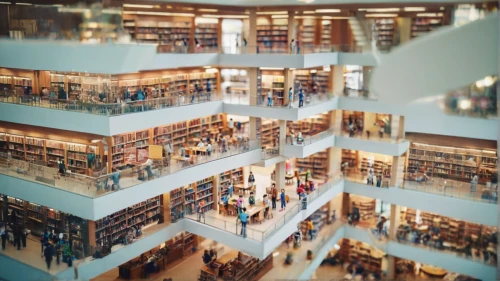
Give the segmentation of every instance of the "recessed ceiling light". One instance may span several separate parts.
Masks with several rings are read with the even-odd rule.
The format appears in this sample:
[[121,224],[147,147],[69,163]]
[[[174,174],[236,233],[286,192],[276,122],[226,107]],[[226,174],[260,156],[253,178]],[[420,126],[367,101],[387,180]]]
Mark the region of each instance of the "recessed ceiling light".
[[417,14],[417,17],[439,17],[443,16],[443,13],[421,13]]
[[371,12],[375,13],[382,12],[398,12],[401,10],[398,8],[379,8],[375,9],[369,8],[361,8],[357,10],[360,11]]
[[446,8],[444,7],[440,7],[440,10],[444,10]]
[[380,17],[384,18],[385,17],[396,17],[399,15],[397,14],[367,14],[364,16],[370,18]]
[[22,3],[18,2],[20,3],[16,3],[16,5],[23,5],[27,6],[34,5],[31,3]]
[[419,12],[426,11],[426,8],[424,7],[404,7],[404,11],[409,12]]
[[266,12],[257,12],[257,15],[280,15],[278,14],[285,15],[289,13],[286,11],[268,11]]
[[315,11],[303,11],[303,14],[314,14],[317,12]]
[[207,9],[201,8],[197,10],[200,12],[218,12],[218,9]]
[[312,3],[316,0],[296,0],[299,2],[310,4],[308,3]]
[[10,5],[12,3],[10,2],[0,2],[0,4]]
[[340,11],[340,9],[316,9],[316,13],[339,13]]
[[132,8],[140,8],[151,9],[155,7],[154,5],[148,5],[132,4],[123,4],[123,7]]

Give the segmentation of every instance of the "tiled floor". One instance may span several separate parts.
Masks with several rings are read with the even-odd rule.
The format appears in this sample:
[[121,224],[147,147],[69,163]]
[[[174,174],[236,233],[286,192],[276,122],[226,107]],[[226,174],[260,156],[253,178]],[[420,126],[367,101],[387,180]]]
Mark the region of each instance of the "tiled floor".
[[[286,215],[286,219],[290,219],[294,214],[301,210],[299,205],[298,207],[298,196],[296,193],[296,184],[294,184],[285,186],[285,192],[289,197],[289,201],[284,211],[280,211],[280,202],[277,202],[277,209],[273,211],[273,218],[264,220],[262,223],[251,223],[247,225],[247,238],[259,241],[263,241],[263,238],[270,234],[275,228],[281,227],[284,223],[285,213]],[[205,218],[204,223],[229,232],[240,234],[241,228],[241,224],[236,224],[236,216],[224,215],[220,214],[215,209],[205,213]],[[189,215],[188,218],[195,220],[197,219],[197,215]],[[245,193],[244,197],[247,204],[249,195]],[[234,193],[232,199],[236,199],[239,197]]]
[[2,254],[10,257],[21,262],[50,273],[54,275],[59,273],[68,268],[67,264],[61,261],[59,265],[57,265],[55,256],[52,261],[50,270],[48,271],[44,256],[42,258],[41,245],[39,239],[35,236],[30,236],[27,240],[26,247],[19,250],[8,242],[5,251],[0,250],[0,254]]

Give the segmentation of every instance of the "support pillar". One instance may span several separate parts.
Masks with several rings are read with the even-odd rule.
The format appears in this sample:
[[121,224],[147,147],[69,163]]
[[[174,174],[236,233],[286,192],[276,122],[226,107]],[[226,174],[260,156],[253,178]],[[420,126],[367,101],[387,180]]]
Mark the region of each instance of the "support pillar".
[[342,110],[337,109],[337,110],[332,111],[330,114],[330,128],[333,128],[336,134],[340,134],[341,130],[342,120]]
[[282,162],[276,164],[275,169],[275,178],[276,186],[278,189],[278,191],[283,188],[285,188],[285,181],[286,165],[286,161],[282,161]]
[[395,280],[396,274],[396,257],[389,255],[388,258],[388,263],[386,280]]
[[363,89],[365,90],[369,90],[370,83],[372,71],[373,67],[367,66],[363,66],[362,70],[363,74]]
[[288,48],[289,49],[288,45],[291,41],[293,39],[298,39],[294,37],[296,37],[295,24],[295,11],[288,11],[288,37],[287,46],[285,47],[288,51],[289,52]]
[[391,177],[389,181],[389,187],[403,187],[404,171],[405,161],[405,157],[399,156],[394,156],[392,162],[391,173]]
[[344,67],[341,65],[331,65],[330,68],[330,75],[331,87],[329,95],[329,97],[331,97],[342,94],[344,87],[344,75],[343,77],[344,71]]
[[[257,105],[257,92],[258,68],[249,68],[247,71],[249,79],[249,105]],[[255,117],[250,117],[249,124],[250,124],[249,137],[252,140],[257,138],[257,118]]]
[[404,124],[404,116],[401,116],[391,115],[391,139],[392,141],[396,141],[405,137]]
[[246,52],[252,54],[258,53],[257,42],[257,16],[256,9],[250,9],[249,14],[249,32],[247,40],[247,48]]
[[391,204],[391,211],[389,221],[389,239],[393,240],[397,240],[397,229],[401,222],[401,206],[393,204]]
[[328,160],[329,158],[328,167],[328,177],[333,176],[340,173],[341,162],[342,152],[341,148],[335,147],[330,147],[332,148],[328,148]]
[[289,88],[292,88],[292,92],[294,83],[293,78],[293,70],[288,69],[290,68],[285,68],[284,71],[284,101],[283,105],[287,105],[289,103],[289,99],[288,92]]

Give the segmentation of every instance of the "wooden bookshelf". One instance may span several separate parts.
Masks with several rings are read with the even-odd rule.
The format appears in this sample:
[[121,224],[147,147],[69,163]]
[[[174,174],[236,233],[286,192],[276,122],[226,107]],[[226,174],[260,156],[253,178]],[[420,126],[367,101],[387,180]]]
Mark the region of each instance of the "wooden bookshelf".
[[305,45],[313,45],[315,41],[315,25],[311,25],[305,24],[307,25],[299,25],[298,30],[298,35],[297,37],[301,48]]
[[360,216],[360,220],[365,221],[375,219],[375,211],[376,201],[374,198],[373,200],[353,201],[351,201],[351,206],[352,212],[350,213],[353,213],[355,208],[358,208]]
[[289,132],[286,134],[290,134],[292,129],[296,135],[301,131],[304,137],[316,135],[329,129],[329,113],[324,114],[319,114],[310,118],[306,118],[299,121],[294,122],[290,121],[287,122],[287,127]]
[[327,149],[323,151],[319,152],[305,158],[296,158],[296,168],[302,171],[306,171],[310,170],[314,179],[323,180],[327,178],[328,172],[328,154]]
[[13,77],[9,76],[0,76],[0,90],[4,90],[5,89],[10,90],[12,89],[13,81]]
[[279,133],[279,121],[277,120],[263,120],[261,126],[260,125],[261,130],[260,134],[261,140],[261,145],[264,146],[271,148],[269,147],[274,147],[276,143],[279,143],[278,135]]
[[[373,166],[372,167],[375,176],[382,175],[390,175],[392,164],[391,162],[387,162],[375,159],[373,162]],[[370,167],[369,163],[369,159],[367,157],[363,157],[361,162],[360,171],[364,175],[368,174],[368,171]]]
[[412,18],[411,31],[411,37],[414,38],[423,35],[440,27],[443,26],[444,21],[443,17],[430,17],[420,18],[416,17],[418,18]]
[[294,90],[297,94],[299,91],[299,89],[303,89],[303,92],[313,94],[324,93],[328,93],[329,83],[329,72],[324,71],[320,71],[314,70],[315,71],[305,70],[295,70],[294,73]]
[[329,210],[328,205],[324,205],[319,209],[312,214],[305,220],[300,223],[300,228],[303,236],[307,240],[309,240],[308,230],[307,221],[309,219],[313,222],[314,230],[315,230],[317,234],[322,228],[326,226],[328,222],[328,218]]
[[496,170],[497,160],[496,151],[490,150],[483,150],[460,148],[430,145],[412,142],[410,148],[407,167],[406,169],[408,173],[424,172],[429,176],[456,180],[470,182],[474,174],[478,174],[480,184],[491,181]]
[[373,272],[377,272],[381,271],[382,267],[382,260],[385,254],[381,251],[373,248],[368,244],[354,240],[350,239],[343,239],[341,243],[339,252],[344,261],[351,263],[360,262],[367,271]]
[[192,27],[190,21],[182,22],[160,21],[156,21],[145,19],[135,19],[124,17],[123,22],[124,29],[139,43],[164,44],[173,45],[176,40],[181,40],[185,39],[189,42]]
[[262,260],[247,255],[240,252],[238,252],[238,257],[229,263],[228,268],[227,267],[228,274],[224,274],[223,279],[225,281],[254,281],[258,280],[268,272],[273,266],[273,256],[272,254],[268,256]]
[[273,50],[288,50],[288,25],[257,25],[257,43],[259,48],[259,52],[269,52]]
[[331,40],[332,26],[331,21],[327,20],[323,20],[322,22],[321,39],[321,44],[324,45],[329,45],[331,44]]
[[342,160],[341,164],[348,163],[348,167],[344,167],[345,170],[346,168],[346,173],[349,174],[349,173],[357,171],[358,163],[358,151],[354,150],[352,150],[342,149]]
[[198,44],[203,47],[209,47],[211,48],[218,47],[218,24],[206,24],[208,23],[201,24],[201,23],[196,25],[195,32],[195,39],[198,40]]
[[355,126],[356,129],[356,124],[360,123],[364,125],[364,112],[350,111],[345,110],[343,111],[342,112],[342,130],[348,132],[349,130],[349,120],[351,120]]
[[111,246],[120,243],[119,239],[124,235],[126,235],[130,227],[139,227],[159,222],[161,216],[160,207],[161,207],[160,200],[160,195],[152,198],[116,212],[95,222],[95,230],[96,244],[110,245]]
[[382,18],[378,19],[375,19],[375,26],[377,37],[377,45],[380,49],[389,50],[393,46],[395,38],[396,28],[396,20],[393,18]]

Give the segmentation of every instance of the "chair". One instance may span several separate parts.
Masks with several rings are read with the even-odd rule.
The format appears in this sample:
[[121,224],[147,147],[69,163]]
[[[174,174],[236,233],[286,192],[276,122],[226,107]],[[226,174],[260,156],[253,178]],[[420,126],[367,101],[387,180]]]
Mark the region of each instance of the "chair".
[[256,222],[262,223],[262,222],[264,219],[264,212],[260,211],[256,217],[254,219],[255,223]]

